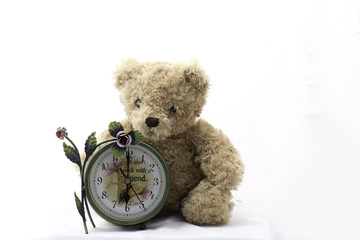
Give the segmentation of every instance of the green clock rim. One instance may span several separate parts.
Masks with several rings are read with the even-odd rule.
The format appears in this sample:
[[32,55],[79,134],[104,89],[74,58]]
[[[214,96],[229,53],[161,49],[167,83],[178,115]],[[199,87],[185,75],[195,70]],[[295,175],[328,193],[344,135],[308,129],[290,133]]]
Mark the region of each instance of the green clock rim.
[[157,215],[161,210],[164,206],[168,198],[170,190],[170,173],[167,164],[162,156],[157,150],[147,143],[142,142],[137,144],[147,149],[153,153],[160,161],[165,173],[165,177],[166,181],[165,186],[165,191],[163,197],[159,203],[151,212],[144,216],[139,218],[129,220],[119,219],[109,215],[101,209],[95,201],[93,197],[90,193],[91,192],[90,187],[90,182],[91,182],[89,178],[90,172],[96,161],[100,155],[110,148],[113,143],[108,144],[102,148],[97,152],[95,154],[90,160],[87,167],[85,174],[85,190],[88,201],[89,200],[90,204],[95,212],[101,217],[106,220],[114,224],[126,226],[124,225],[134,225],[142,223],[147,221],[151,219]]

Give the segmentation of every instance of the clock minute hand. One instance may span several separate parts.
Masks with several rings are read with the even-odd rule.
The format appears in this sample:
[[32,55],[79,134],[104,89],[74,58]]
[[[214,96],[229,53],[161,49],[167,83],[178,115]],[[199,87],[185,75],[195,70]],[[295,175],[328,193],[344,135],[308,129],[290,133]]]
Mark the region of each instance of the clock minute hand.
[[130,159],[129,148],[126,152],[127,166],[127,174],[126,178],[129,178],[129,169]]

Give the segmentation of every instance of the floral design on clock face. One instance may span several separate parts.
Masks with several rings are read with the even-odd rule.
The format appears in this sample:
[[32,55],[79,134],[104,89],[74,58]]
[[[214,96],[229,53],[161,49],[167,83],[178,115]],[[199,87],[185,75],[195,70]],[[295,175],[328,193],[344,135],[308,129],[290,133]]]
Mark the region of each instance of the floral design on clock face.
[[99,214],[106,219],[114,223],[127,224],[125,223],[134,224],[134,221],[144,222],[158,213],[165,202],[168,192],[169,179],[163,166],[157,155],[145,144],[139,145],[129,145],[126,149],[126,154],[118,158],[113,157],[109,148],[102,152],[90,164],[87,172],[86,179],[90,203]]

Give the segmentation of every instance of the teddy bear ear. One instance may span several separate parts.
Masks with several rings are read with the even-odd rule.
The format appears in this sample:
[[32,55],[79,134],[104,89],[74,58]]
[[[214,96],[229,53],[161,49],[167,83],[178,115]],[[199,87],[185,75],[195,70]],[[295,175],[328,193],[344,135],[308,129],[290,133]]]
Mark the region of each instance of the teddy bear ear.
[[201,68],[196,60],[193,60],[192,62],[185,66],[184,72],[185,80],[187,83],[192,84],[195,88],[201,92],[205,92],[208,90],[209,84],[209,80],[203,69]]
[[125,84],[127,82],[136,80],[137,75],[141,74],[142,69],[142,65],[135,59],[133,58],[129,58],[125,60],[124,60],[118,65],[117,65],[115,70],[113,73],[113,78],[116,82],[114,84],[116,88],[120,90]]

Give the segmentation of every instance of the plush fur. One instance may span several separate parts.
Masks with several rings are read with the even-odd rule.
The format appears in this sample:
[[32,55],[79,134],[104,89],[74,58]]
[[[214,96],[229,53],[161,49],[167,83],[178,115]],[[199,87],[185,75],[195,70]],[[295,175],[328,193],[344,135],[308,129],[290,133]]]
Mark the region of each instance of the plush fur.
[[[205,103],[209,82],[208,77],[195,61],[187,63],[155,62],[148,62],[140,63],[133,59],[128,59],[121,63],[114,72],[115,86],[120,92],[120,99],[125,108],[127,119],[121,121],[126,131],[134,129],[139,130],[144,136],[143,141],[149,143],[161,153],[169,166],[172,183],[168,200],[163,211],[180,211],[188,222],[201,225],[205,224],[213,225],[224,224],[229,221],[233,207],[231,190],[235,190],[242,179],[244,167],[238,152],[224,134],[199,117]],[[110,138],[106,130],[99,141]]]

